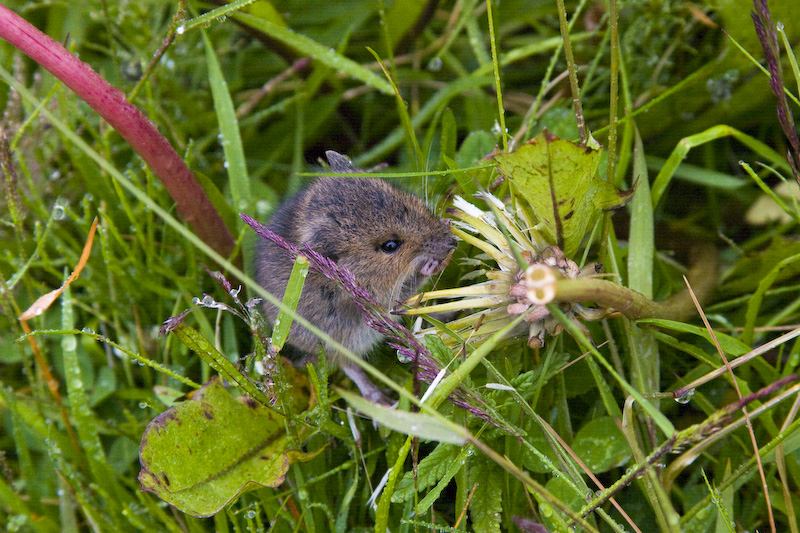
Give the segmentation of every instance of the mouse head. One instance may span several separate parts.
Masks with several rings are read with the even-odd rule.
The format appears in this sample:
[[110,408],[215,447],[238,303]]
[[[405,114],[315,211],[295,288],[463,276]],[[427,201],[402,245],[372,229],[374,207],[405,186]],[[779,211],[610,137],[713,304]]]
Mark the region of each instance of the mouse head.
[[[312,248],[350,270],[361,285],[369,291],[378,302],[387,307],[411,295],[426,278],[442,270],[449,260],[456,243],[447,223],[434,216],[420,199],[379,179],[367,178],[324,177],[315,182],[306,192],[301,210],[307,219],[301,222],[301,240],[310,244]],[[332,169],[338,172],[359,172],[340,154],[327,152]]]

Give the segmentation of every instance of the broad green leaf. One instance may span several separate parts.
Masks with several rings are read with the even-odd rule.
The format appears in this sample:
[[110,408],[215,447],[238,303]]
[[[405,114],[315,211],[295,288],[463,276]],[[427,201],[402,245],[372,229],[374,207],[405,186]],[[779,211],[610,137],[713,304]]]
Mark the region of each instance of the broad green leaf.
[[546,131],[511,153],[499,154],[494,157],[498,164],[498,171],[515,185],[516,189],[527,201],[553,243],[562,248],[568,257],[575,255],[582,240],[602,211],[624,206],[634,191],[621,191],[612,184],[598,178],[597,173],[601,157],[601,151],[581,146],[553,135]]
[[[536,473],[554,473],[553,466],[558,461],[558,457],[548,441],[541,427],[532,420],[526,428],[527,435],[526,441],[534,451],[527,447],[523,447],[521,458],[522,463],[527,470]],[[538,452],[543,456],[551,461],[550,466],[538,456],[536,452]]]
[[171,505],[190,515],[201,517],[214,515],[242,492],[261,487],[278,487],[283,481],[291,463],[312,459],[319,452],[305,453],[289,450],[290,440],[285,433],[285,418],[247,398],[234,399],[217,378],[213,378],[193,395],[192,399],[169,409],[150,422],[145,430],[140,447],[141,470],[139,480],[144,490],[152,492]]
[[444,158],[453,159],[456,153],[456,145],[458,136],[456,123],[453,112],[450,108],[445,108],[442,115],[441,124],[441,133],[440,152],[443,159],[439,166],[440,171],[449,167],[444,163]]
[[572,446],[573,451],[578,455],[592,472],[601,473],[623,464],[630,458],[630,450],[623,434],[614,421],[613,417],[600,417],[592,420],[580,429],[575,437]]
[[[478,130],[470,133],[462,143],[455,155],[454,160],[444,158],[450,170],[465,169],[482,164],[481,160],[492,152],[496,147],[496,137],[487,131]],[[493,169],[491,167],[472,170],[455,171],[453,174],[464,194],[469,196],[475,194],[480,186],[487,189],[492,179]]]
[[455,156],[455,160],[461,168],[467,168],[478,164],[479,161],[491,153],[495,148],[497,144],[496,137],[489,132],[481,130],[470,132],[462,143]]

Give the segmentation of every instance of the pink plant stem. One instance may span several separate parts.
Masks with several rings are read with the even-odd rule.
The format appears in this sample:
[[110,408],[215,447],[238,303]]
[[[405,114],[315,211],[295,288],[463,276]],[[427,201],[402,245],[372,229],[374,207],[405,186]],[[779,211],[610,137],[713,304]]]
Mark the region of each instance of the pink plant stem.
[[179,216],[190,225],[195,233],[206,243],[223,256],[229,256],[234,246],[233,236],[188,167],[167,141],[141,112],[127,100],[123,92],[113,87],[94,71],[90,66],[71,54],[60,44],[4,6],[0,4],[0,37],[6,40],[56,77],[87,103],[121,135],[143,159],[153,172],[162,182],[176,204]]

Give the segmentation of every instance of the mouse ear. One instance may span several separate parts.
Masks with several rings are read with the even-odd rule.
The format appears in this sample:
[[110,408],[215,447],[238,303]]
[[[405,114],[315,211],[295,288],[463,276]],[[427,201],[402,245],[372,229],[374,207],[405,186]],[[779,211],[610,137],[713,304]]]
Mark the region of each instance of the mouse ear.
[[331,170],[337,173],[349,173],[362,172],[362,170],[353,166],[349,159],[343,155],[332,150],[327,150],[325,154],[331,168]]

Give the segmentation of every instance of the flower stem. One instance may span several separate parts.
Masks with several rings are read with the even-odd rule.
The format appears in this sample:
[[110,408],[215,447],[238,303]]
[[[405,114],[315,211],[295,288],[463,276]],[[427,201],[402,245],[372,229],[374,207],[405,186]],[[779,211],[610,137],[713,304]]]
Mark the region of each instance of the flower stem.
[[[681,321],[691,316],[695,309],[688,290],[684,290],[669,298],[660,302],[656,302],[635,291],[608,280],[588,278],[579,278],[575,279],[561,279],[557,282],[555,301],[564,302],[581,302],[590,301],[599,306],[613,309],[630,319],[657,318]],[[692,253],[697,258],[687,276],[690,286],[701,303],[708,300],[717,282],[718,253],[716,249],[710,246],[696,248]]]

